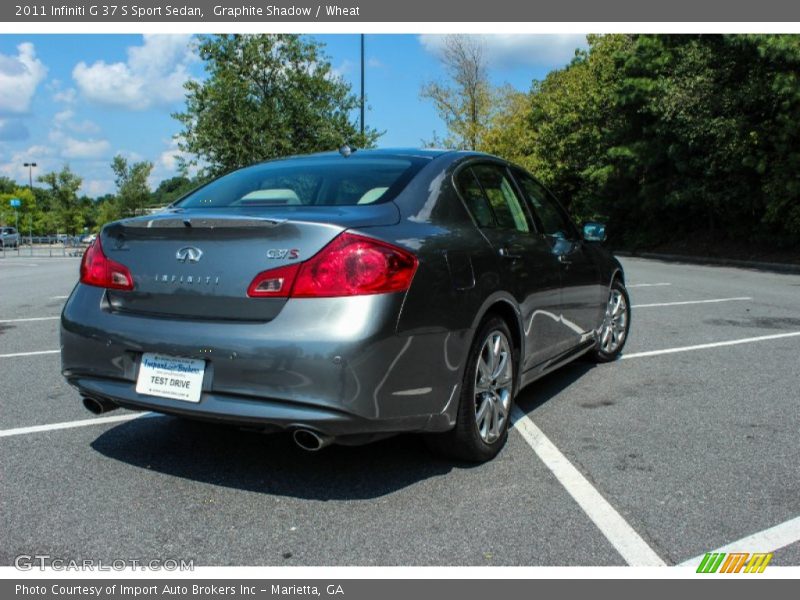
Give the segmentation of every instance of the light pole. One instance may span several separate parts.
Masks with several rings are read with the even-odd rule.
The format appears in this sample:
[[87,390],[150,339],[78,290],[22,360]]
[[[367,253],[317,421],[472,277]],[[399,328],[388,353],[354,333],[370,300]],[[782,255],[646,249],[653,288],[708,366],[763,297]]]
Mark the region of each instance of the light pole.
[[17,238],[15,246],[17,250],[17,254],[19,255],[20,238],[19,231],[19,227],[18,210],[21,203],[20,199],[16,198],[11,198],[9,202],[15,213],[15,231]]
[[[32,177],[32,168],[37,167],[37,163],[33,162],[25,162],[22,166],[29,168],[29,185],[31,193],[33,194]],[[33,213],[29,210],[29,236],[31,255],[32,255],[33,246],[32,237],[32,223]]]
[[32,192],[33,192],[32,181],[32,168],[33,168],[37,167],[37,163],[33,162],[26,162],[22,164],[29,169],[29,185]]
[[364,58],[365,38],[365,34],[361,33],[360,38],[361,78],[360,95],[360,132],[363,138],[364,132],[364,117],[365,109],[364,105],[365,87],[365,62]]

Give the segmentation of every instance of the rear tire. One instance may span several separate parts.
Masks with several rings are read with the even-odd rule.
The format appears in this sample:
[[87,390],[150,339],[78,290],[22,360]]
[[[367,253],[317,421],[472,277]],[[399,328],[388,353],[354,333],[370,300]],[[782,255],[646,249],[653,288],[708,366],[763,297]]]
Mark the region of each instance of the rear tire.
[[631,316],[629,295],[623,282],[615,278],[610,287],[603,321],[598,329],[598,340],[594,349],[588,354],[589,358],[598,363],[604,363],[614,361],[620,356],[627,340],[630,326]]
[[429,444],[436,451],[447,456],[471,462],[485,462],[495,457],[506,443],[511,410],[515,393],[517,358],[508,326],[502,318],[492,315],[479,328],[468,356],[462,387],[456,426],[448,432],[427,437]]

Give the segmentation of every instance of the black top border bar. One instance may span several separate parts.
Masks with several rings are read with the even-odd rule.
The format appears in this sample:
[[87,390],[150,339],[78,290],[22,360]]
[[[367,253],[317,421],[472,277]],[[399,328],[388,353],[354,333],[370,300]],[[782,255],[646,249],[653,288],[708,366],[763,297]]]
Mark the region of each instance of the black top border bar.
[[28,0],[13,0],[0,5],[0,18],[7,23],[86,22],[386,22],[719,22],[727,23],[780,22],[800,22],[800,3],[783,0],[674,0],[667,2],[648,0],[570,0],[566,2],[547,0],[457,0],[433,2],[429,0],[340,0],[329,3],[304,0],[256,0],[237,2],[226,0],[66,0],[59,2]]

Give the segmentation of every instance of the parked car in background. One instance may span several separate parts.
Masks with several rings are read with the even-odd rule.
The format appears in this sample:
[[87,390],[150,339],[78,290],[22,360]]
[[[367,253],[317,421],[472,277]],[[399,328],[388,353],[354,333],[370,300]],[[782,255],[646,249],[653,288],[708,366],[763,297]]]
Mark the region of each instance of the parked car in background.
[[505,444],[514,397],[521,388],[582,355],[601,363],[617,358],[626,344],[631,308],[621,265],[602,245],[606,227],[591,222],[579,230],[551,193],[526,171],[497,157],[471,152],[375,150],[305,156],[267,162],[232,172],[192,192],[163,212],[107,224],[83,257],[79,281],[65,305],[61,320],[62,375],[82,394],[85,407],[96,414],[120,407],[236,424],[265,431],[289,430],[300,447],[315,451],[333,442],[356,445],[401,432],[422,432],[442,452],[471,461],[491,460]]
[[84,236],[80,239],[80,243],[85,244],[90,244],[94,242],[97,237],[97,233],[93,233],[88,235]]
[[0,230],[0,244],[5,248],[17,248],[20,244],[20,235],[14,227],[2,227]]

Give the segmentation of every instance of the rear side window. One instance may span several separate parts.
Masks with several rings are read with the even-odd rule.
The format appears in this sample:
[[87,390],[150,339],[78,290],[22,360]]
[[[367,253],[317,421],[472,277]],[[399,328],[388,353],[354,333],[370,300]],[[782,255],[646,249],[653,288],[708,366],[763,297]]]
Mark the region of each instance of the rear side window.
[[504,169],[491,165],[479,165],[471,167],[486,196],[493,212],[498,227],[504,229],[511,229],[528,233],[530,229],[525,211]]
[[461,194],[464,199],[468,209],[477,223],[481,227],[494,227],[494,220],[492,211],[480,185],[474,175],[471,169],[467,168],[461,171],[457,177],[457,185]]
[[362,205],[388,201],[399,193],[426,163],[427,159],[415,157],[367,158],[326,157],[268,162],[239,170],[223,176],[200,188],[178,202],[177,206],[184,208],[222,208]]

